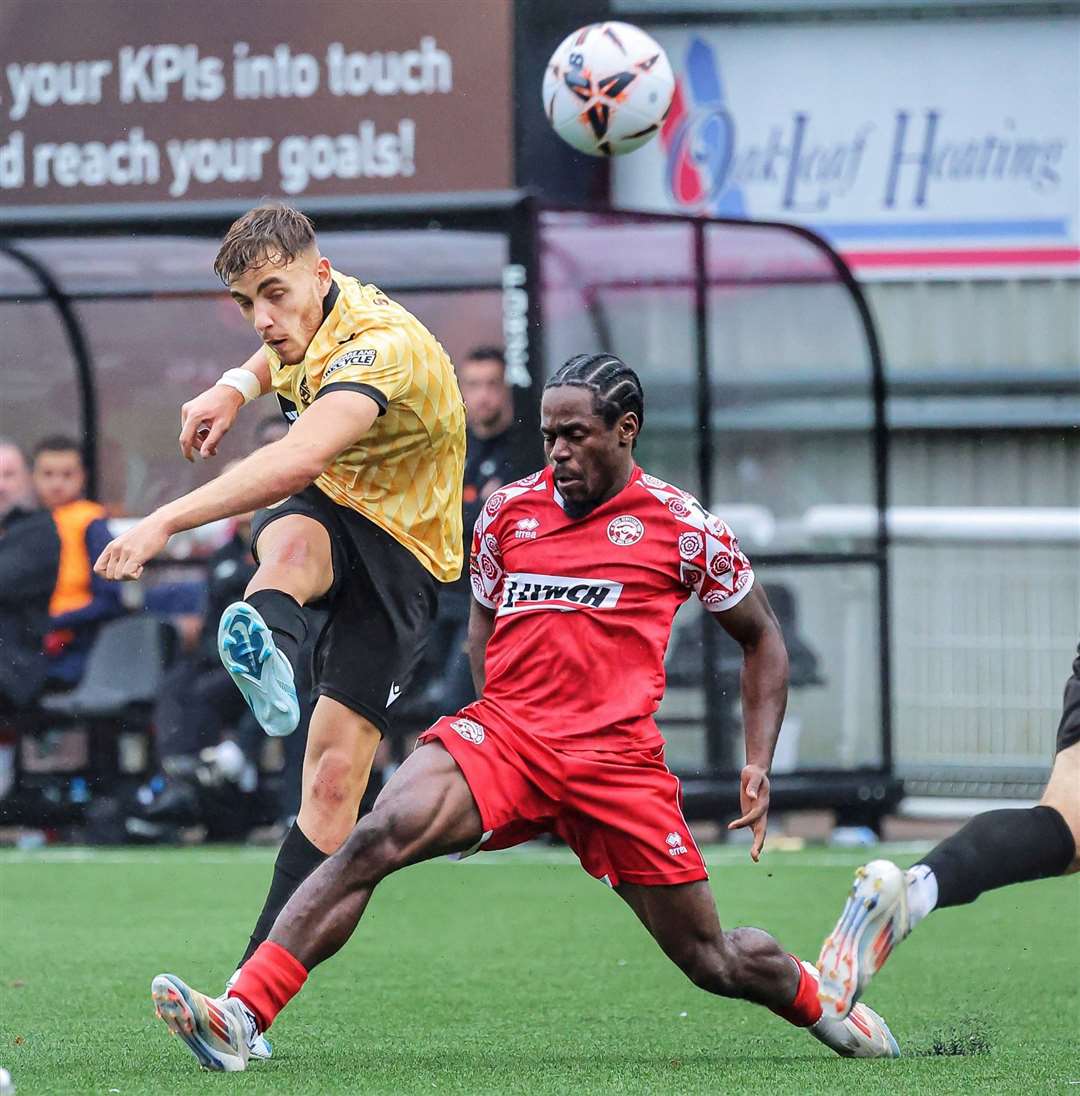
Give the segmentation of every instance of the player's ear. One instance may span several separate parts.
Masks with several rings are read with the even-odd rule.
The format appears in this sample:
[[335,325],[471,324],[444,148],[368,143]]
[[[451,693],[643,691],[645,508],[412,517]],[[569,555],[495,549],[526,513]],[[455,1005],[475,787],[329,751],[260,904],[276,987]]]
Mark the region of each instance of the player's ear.
[[320,291],[320,295],[324,297],[329,291],[332,281],[332,277],[330,261],[325,257],[320,255],[318,258],[315,271]]
[[620,446],[632,446],[640,428],[639,420],[635,412],[630,411],[623,414],[617,424]]

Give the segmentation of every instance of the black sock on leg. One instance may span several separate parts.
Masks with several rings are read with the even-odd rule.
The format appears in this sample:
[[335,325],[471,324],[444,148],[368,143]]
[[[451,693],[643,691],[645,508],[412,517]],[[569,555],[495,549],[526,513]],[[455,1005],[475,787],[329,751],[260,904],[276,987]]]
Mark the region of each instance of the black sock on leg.
[[279,913],[302,882],[326,859],[327,855],[310,842],[294,821],[284,840],[275,862],[270,889],[240,965],[244,963],[267,937]]
[[295,672],[298,666],[299,652],[308,634],[307,620],[302,607],[297,600],[285,592],[274,589],[260,589],[243,599],[258,611],[273,633],[276,646],[285,655]]
[[985,891],[1009,885],[1064,874],[1075,858],[1076,846],[1071,830],[1062,815],[1052,807],[1038,806],[1028,809],[1002,809],[979,814],[955,834],[941,843],[919,862],[933,871],[938,887],[937,908],[970,903]]

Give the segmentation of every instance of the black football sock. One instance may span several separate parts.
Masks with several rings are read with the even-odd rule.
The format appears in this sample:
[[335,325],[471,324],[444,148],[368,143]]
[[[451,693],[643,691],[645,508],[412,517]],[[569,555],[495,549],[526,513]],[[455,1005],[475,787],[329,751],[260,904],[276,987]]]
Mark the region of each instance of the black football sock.
[[1052,807],[1037,806],[1029,809],[1002,809],[979,814],[919,861],[934,872],[938,890],[936,906],[941,907],[970,903],[985,891],[1009,885],[1064,874],[1076,856],[1076,845],[1069,827],[1062,815]]
[[302,607],[297,600],[285,592],[274,589],[260,589],[243,599],[258,611],[273,633],[276,646],[285,656],[295,671],[298,666],[299,652],[308,634],[307,621]]
[[270,889],[240,965],[244,963],[268,936],[279,913],[302,882],[326,859],[327,855],[310,842],[294,821],[284,840],[275,862]]

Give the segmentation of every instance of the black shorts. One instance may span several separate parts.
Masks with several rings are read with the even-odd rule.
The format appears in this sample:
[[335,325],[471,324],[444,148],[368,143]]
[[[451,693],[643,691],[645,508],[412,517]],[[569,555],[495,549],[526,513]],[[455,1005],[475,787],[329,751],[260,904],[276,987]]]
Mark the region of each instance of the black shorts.
[[314,484],[274,507],[257,511],[252,524],[252,537],[257,560],[257,539],[266,526],[285,515],[300,514],[318,521],[328,532],[332,549],[333,581],[328,593],[308,607],[327,610],[327,619],[313,651],[313,678],[315,695],[326,695],[365,717],[384,734],[389,726],[388,710],[407,687],[423,655],[436,613],[438,583],[409,550],[384,530],[355,511],[333,502]]
[[1057,734],[1056,752],[1059,753],[1080,741],[1080,646],[1078,646],[1078,653],[1072,668],[1072,673],[1065,686],[1062,715]]

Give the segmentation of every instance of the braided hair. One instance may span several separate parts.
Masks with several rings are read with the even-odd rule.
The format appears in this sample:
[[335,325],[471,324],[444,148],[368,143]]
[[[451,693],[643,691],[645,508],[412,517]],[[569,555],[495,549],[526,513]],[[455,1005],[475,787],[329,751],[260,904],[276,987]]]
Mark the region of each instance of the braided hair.
[[567,360],[545,384],[545,390],[556,387],[569,386],[584,388],[592,392],[594,413],[601,417],[608,428],[612,428],[620,416],[631,411],[638,417],[639,435],[644,423],[644,395],[641,383],[636,373],[617,356],[606,353],[593,354],[579,354]]

